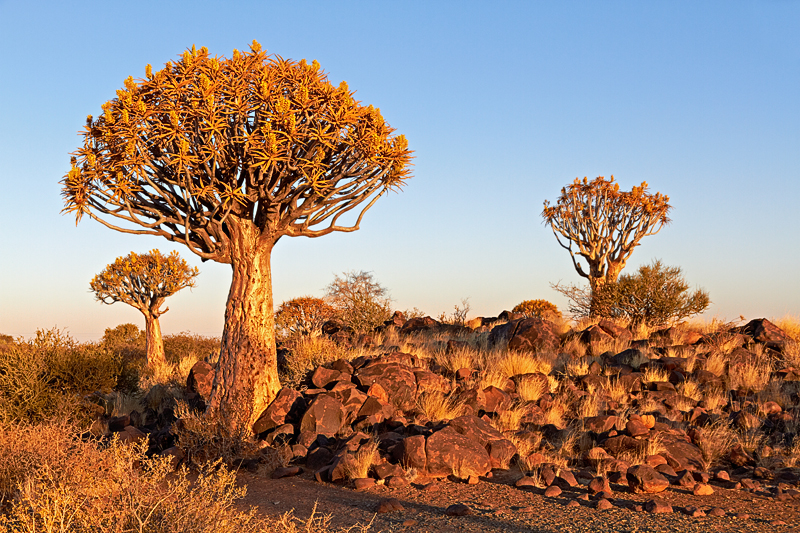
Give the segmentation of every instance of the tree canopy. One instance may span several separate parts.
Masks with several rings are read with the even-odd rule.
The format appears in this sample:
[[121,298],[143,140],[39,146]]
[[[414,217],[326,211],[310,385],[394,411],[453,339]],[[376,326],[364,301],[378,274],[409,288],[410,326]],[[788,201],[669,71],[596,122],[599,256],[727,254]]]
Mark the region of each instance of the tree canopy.
[[[79,221],[84,213],[113,229],[127,233],[159,235],[171,241],[183,243],[202,258],[231,263],[231,234],[225,223],[233,218],[250,220],[262,234],[268,234],[273,241],[283,235],[313,237],[336,231],[355,231],[363,215],[381,193],[403,184],[410,172],[411,153],[404,135],[395,135],[376,107],[360,105],[344,81],[335,88],[315,60],[312,64],[270,56],[254,41],[249,52],[234,51],[230,59],[210,56],[206,48],[187,50],[179,61],[169,62],[157,73],[148,65],[144,79],[127,78],[116,99],[104,103],[101,117],[88,117],[83,133],[83,146],[73,153],[72,168],[62,182],[66,211],[74,213]],[[342,217],[372,195],[372,199],[350,224],[339,223]]]

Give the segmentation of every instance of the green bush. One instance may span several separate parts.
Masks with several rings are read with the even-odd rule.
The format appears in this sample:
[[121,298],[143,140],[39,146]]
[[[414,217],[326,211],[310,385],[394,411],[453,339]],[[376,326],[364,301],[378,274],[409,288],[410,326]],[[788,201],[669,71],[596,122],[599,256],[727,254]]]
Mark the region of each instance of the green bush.
[[634,325],[642,324],[652,327],[665,325],[705,311],[710,304],[708,293],[700,288],[690,293],[688,283],[684,280],[681,268],[664,266],[660,260],[655,260],[650,264],[641,266],[635,274],[622,274],[617,282],[606,285],[597,297],[597,302],[601,315],[629,320]]

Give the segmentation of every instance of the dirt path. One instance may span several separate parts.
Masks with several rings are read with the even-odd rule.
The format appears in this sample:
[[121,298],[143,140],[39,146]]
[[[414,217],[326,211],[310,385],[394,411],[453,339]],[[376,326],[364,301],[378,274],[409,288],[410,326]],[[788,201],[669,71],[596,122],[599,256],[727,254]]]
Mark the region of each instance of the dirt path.
[[[541,490],[523,491],[511,485],[511,474],[491,480],[481,480],[476,486],[439,480],[427,486],[416,485],[394,490],[381,485],[363,493],[341,486],[315,482],[308,474],[273,481],[264,475],[242,473],[239,479],[248,486],[248,494],[243,503],[269,515],[279,515],[293,509],[297,517],[308,518],[316,502],[318,512],[333,515],[332,526],[345,527],[372,522],[371,532],[391,532],[398,531],[439,533],[460,532],[539,532],[556,533],[602,531],[617,532],[763,532],[800,531],[800,501],[780,502],[772,498],[739,490],[728,490],[716,487],[714,495],[698,497],[685,490],[672,487],[658,496],[673,506],[674,513],[657,515],[633,510],[633,506],[652,498],[631,494],[626,487],[614,486],[614,508],[601,512],[594,508],[594,501],[580,501],[580,507],[566,507],[566,503],[587,492],[584,487],[566,490],[557,498],[544,497]],[[717,506],[728,512],[724,517],[691,517],[681,511],[690,505],[706,510]],[[375,514],[379,501],[385,498],[397,498],[405,510],[381,514]],[[456,502],[470,507],[473,512],[471,516],[451,517],[445,515],[445,509]],[[784,521],[785,525],[770,524],[776,520]],[[748,514],[747,519],[737,515]]]

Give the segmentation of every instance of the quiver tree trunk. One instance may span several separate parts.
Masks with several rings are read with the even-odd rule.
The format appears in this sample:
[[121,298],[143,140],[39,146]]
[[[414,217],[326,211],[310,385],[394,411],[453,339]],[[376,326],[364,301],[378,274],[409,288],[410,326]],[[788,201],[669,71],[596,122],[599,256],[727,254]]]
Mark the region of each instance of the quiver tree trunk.
[[270,260],[274,240],[261,235],[255,227],[247,222],[230,221],[231,243],[231,261],[233,277],[226,307],[225,320],[219,363],[210,399],[209,415],[223,417],[232,429],[248,432],[256,419],[274,398],[279,389]]
[[152,368],[158,365],[162,365],[166,363],[165,355],[162,336],[158,315],[154,313],[144,312],[145,320],[146,346],[147,367]]

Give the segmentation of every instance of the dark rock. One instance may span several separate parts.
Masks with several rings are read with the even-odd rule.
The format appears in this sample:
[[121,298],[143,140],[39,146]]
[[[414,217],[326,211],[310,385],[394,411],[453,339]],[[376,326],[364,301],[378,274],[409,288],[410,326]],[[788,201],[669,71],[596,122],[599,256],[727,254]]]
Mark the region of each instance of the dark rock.
[[543,349],[555,350],[561,343],[555,327],[551,322],[533,317],[515,320],[493,328],[489,336],[489,344],[506,347],[511,350],[528,351],[535,351]]
[[549,497],[557,497],[561,495],[562,494],[562,490],[556,485],[552,485],[546,488],[544,492],[544,496]]
[[301,421],[300,428],[301,431],[307,431],[329,437],[333,437],[341,429],[345,419],[343,406],[340,401],[326,394],[321,394],[313,401],[306,411]]
[[304,471],[298,466],[291,466],[287,467],[280,467],[275,469],[271,475],[271,479],[278,479],[295,476],[300,474]]
[[446,508],[445,513],[448,516],[463,516],[472,515],[473,511],[465,504],[453,504]]
[[647,512],[656,514],[661,513],[672,513],[673,511],[671,505],[664,501],[659,499],[653,499],[648,501],[644,504],[644,508]]
[[391,512],[404,510],[404,508],[400,501],[394,498],[387,498],[379,501],[377,506],[376,513],[381,514]]
[[215,373],[213,367],[205,361],[199,361],[192,366],[187,379],[187,388],[188,392],[192,392],[197,394],[207,401],[210,397],[212,387]]
[[438,327],[440,325],[439,322],[428,316],[424,317],[417,317],[407,320],[400,329],[400,334],[407,335],[413,333]]
[[379,384],[386,392],[392,404],[405,411],[414,408],[416,404],[417,384],[416,377],[411,367],[397,363],[379,361],[368,365],[356,371],[355,377],[365,390],[375,383]]

